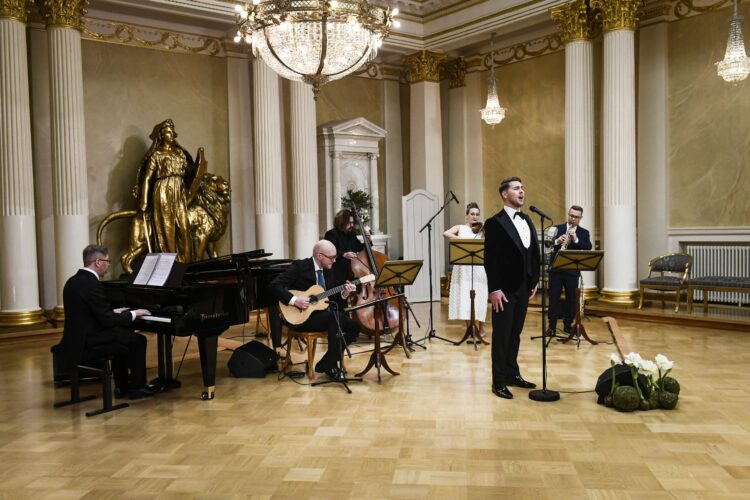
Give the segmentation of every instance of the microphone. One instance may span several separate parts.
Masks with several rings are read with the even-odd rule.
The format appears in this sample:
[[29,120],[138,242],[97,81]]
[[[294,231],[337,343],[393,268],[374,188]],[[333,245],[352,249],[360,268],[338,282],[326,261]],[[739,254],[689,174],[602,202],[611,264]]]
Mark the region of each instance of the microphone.
[[541,210],[534,206],[530,206],[530,210],[535,213],[541,216],[542,217],[547,219],[551,221],[552,219],[549,217],[542,211]]
[[451,189],[450,191],[449,189],[449,193],[453,201],[454,201],[458,204],[460,204],[459,200],[457,198]]

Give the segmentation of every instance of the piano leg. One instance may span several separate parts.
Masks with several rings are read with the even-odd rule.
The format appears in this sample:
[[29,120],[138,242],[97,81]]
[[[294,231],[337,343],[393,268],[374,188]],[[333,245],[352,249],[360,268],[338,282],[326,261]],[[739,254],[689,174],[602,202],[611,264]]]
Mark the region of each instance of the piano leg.
[[223,329],[213,334],[198,336],[198,341],[202,374],[204,385],[204,391],[201,396],[201,400],[214,400],[216,371],[216,364],[218,341],[218,337],[225,330]]
[[152,380],[151,384],[163,387],[165,391],[181,387],[181,382],[173,378],[172,345],[172,339],[170,334],[158,333],[157,336],[158,358],[158,377]]

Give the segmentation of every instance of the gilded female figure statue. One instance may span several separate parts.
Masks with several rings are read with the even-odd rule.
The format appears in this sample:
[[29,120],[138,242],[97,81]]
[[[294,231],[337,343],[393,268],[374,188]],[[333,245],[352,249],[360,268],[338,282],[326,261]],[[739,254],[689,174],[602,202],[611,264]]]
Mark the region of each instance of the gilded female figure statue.
[[134,193],[139,202],[140,217],[151,215],[151,226],[154,234],[146,234],[147,238],[156,243],[154,251],[165,252],[176,252],[178,261],[188,263],[193,261],[193,254],[188,213],[188,191],[195,174],[195,168],[192,157],[176,140],[177,136],[172,119],[168,119],[156,125],[149,137],[153,141],[140,167]]

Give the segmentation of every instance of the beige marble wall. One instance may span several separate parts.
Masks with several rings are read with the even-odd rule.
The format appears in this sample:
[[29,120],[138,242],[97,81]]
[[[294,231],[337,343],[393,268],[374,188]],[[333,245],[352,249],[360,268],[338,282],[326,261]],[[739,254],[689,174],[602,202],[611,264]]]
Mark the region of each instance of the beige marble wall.
[[[483,213],[490,216],[502,208],[502,203],[497,189],[502,179],[514,175],[522,178],[527,194],[526,211],[530,205],[538,206],[555,219],[564,215],[565,205],[564,149],[565,65],[564,52],[560,52],[516,63],[496,69],[500,102],[507,110],[505,119],[497,126],[483,125],[484,199],[482,207]],[[486,73],[481,93],[487,95]]]
[[[731,12],[728,8],[716,12],[691,18],[670,24],[669,41],[669,225],[674,228],[705,227],[748,226],[750,222],[750,169],[747,159],[750,148],[750,100],[748,96],[750,81],[734,85],[725,82],[717,75],[714,63],[722,59],[726,45]],[[740,6],[746,20],[750,15],[750,3]],[[745,29],[746,41],[749,32]]]
[[[90,213],[91,240],[95,241],[97,225],[108,213],[137,207],[131,193],[138,167],[151,142],[148,137],[154,125],[167,118],[173,119],[180,144],[195,156],[199,147],[204,147],[209,171],[229,179],[227,129],[227,77],[225,59],[199,55],[182,54],[83,40],[82,50]],[[105,243],[113,255],[119,256],[126,246],[129,222],[112,222],[105,234]],[[229,253],[231,240],[228,228],[218,247],[221,253]],[[114,272],[119,272],[119,263]]]

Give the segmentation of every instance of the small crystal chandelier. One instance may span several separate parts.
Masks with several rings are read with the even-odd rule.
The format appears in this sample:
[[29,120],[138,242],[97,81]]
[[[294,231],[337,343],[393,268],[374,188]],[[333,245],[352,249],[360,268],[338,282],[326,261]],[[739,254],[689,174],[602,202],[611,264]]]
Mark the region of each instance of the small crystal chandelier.
[[735,83],[744,80],[750,73],[750,61],[747,56],[743,38],[743,16],[739,15],[738,0],[733,0],[734,10],[733,16],[730,22],[730,30],[726,49],[724,59],[716,63],[718,75],[726,81]]
[[253,53],[284,78],[311,84],[316,99],[320,86],[330,81],[344,77],[375,57],[385,37],[389,34],[391,24],[398,28],[400,23],[392,18],[398,14],[398,9],[383,8],[371,5],[365,0],[253,0],[252,5],[236,6],[238,30],[234,40],[237,44],[242,40],[253,45]]
[[504,119],[505,115],[506,109],[500,106],[497,92],[494,68],[494,38],[495,34],[493,32],[491,40],[490,60],[491,64],[491,72],[488,81],[488,94],[485,108],[480,110],[482,119],[486,123],[493,126],[500,123]]

